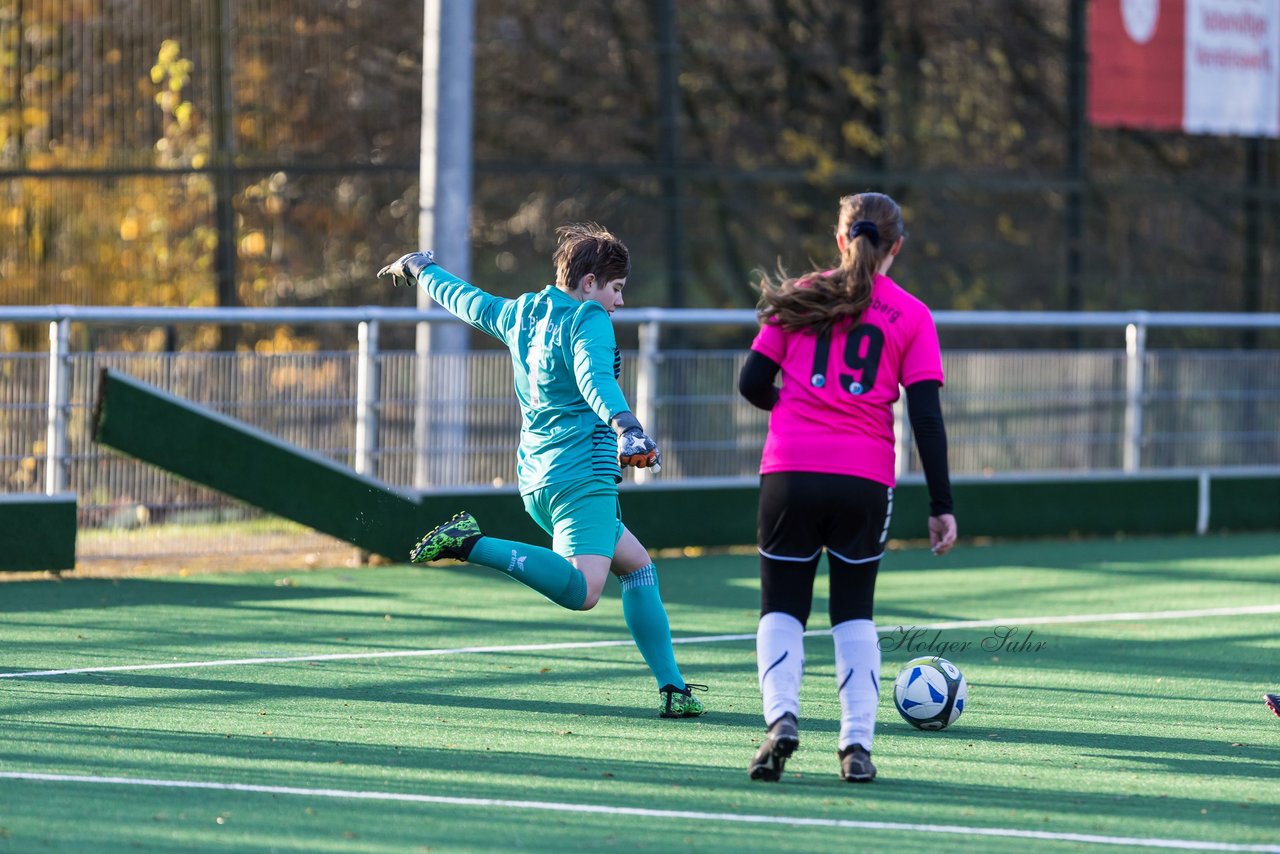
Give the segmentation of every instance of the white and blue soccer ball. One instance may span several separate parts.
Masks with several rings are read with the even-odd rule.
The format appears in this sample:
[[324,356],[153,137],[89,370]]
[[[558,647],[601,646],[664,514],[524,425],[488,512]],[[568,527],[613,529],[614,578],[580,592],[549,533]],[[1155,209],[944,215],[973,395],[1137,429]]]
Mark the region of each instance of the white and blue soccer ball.
[[967,683],[961,671],[950,662],[940,656],[914,658],[903,666],[894,682],[894,701],[898,712],[910,725],[923,730],[941,730],[954,723],[963,712],[967,701]]

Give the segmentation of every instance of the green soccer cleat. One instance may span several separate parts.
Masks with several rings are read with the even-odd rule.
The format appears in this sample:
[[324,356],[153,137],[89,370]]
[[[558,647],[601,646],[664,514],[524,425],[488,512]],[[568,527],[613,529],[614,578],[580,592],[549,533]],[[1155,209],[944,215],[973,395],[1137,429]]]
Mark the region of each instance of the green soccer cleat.
[[786,761],[800,745],[796,717],[789,712],[784,714],[769,727],[766,737],[754,757],[749,767],[750,778],[754,780],[777,781],[781,778]]
[[705,706],[699,699],[693,696],[692,689],[707,691],[707,686],[687,683],[683,689],[671,684],[666,685],[659,689],[660,701],[660,717],[667,718],[675,718],[696,717],[702,715],[705,711]]
[[467,561],[476,541],[483,536],[475,519],[468,513],[464,511],[457,514],[450,520],[436,527],[421,539],[412,549],[409,556],[412,563],[424,563],[446,558],[450,558],[461,561]]

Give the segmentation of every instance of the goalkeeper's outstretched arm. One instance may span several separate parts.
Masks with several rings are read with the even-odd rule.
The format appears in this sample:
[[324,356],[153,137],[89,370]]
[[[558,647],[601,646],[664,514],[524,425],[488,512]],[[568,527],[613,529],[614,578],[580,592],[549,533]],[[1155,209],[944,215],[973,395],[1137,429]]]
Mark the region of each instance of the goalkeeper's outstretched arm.
[[378,276],[391,278],[394,286],[419,284],[433,300],[460,319],[477,329],[505,342],[513,301],[494,296],[450,273],[435,262],[433,252],[408,253],[381,270]]

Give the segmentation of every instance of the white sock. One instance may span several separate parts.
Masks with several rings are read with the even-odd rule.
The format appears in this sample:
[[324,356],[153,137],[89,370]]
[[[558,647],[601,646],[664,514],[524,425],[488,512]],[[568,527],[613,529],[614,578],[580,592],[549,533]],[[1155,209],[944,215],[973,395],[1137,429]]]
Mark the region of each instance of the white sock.
[[870,750],[872,745],[880,682],[881,654],[874,622],[870,620],[849,620],[834,626],[832,632],[835,650],[836,678],[841,708],[841,723],[839,745],[840,750],[857,743]]
[[799,718],[799,693],[804,664],[803,636],[804,627],[796,618],[783,612],[770,612],[761,617],[757,634],[757,660],[765,723],[770,725],[788,711]]

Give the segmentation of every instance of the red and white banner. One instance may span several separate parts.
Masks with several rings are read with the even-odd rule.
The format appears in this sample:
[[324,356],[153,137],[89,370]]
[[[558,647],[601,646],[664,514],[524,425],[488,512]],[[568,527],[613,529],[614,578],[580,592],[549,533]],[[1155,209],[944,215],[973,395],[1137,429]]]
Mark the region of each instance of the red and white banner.
[[1089,21],[1089,118],[1094,125],[1176,130],[1192,133],[1280,137],[1280,0],[1092,0]]

